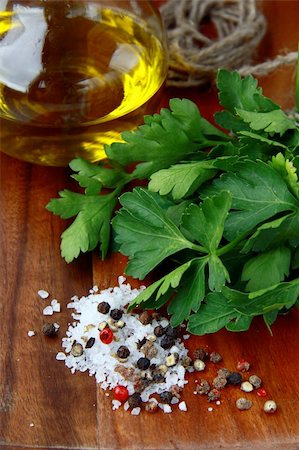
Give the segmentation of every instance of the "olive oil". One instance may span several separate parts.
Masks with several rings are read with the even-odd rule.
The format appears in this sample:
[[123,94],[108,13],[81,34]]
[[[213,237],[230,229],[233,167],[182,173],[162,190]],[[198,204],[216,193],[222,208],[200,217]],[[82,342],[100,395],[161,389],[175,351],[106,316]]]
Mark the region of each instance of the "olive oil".
[[27,161],[48,165],[65,165],[75,156],[79,155],[91,161],[99,160],[105,157],[103,145],[119,140],[121,131],[133,129],[141,123],[144,114],[151,113],[167,72],[167,59],[163,34],[159,17],[152,12],[148,22],[129,11],[112,7],[114,2],[41,0],[37,1],[8,2],[5,12],[0,10],[0,103],[1,151]]

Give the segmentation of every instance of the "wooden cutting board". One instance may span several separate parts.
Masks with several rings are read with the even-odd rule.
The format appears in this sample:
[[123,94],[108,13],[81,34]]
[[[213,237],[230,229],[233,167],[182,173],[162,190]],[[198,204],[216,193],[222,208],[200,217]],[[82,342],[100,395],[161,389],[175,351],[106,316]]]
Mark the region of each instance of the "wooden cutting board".
[[[116,285],[118,276],[123,273],[126,261],[119,255],[112,255],[104,262],[100,261],[97,254],[80,257],[78,261],[68,265],[61,259],[59,251],[59,237],[66,223],[46,212],[44,205],[62,189],[71,186],[68,169],[38,167],[1,155],[0,172],[1,195],[0,200],[0,267],[1,271],[0,302],[1,333],[0,340],[0,448],[4,450],[47,449],[115,449],[180,450],[211,449],[299,449],[299,384],[298,377],[299,331],[299,313],[295,310],[286,316],[281,316],[275,324],[272,337],[261,321],[257,319],[249,332],[235,334],[224,331],[204,337],[193,337],[185,343],[192,351],[195,347],[202,346],[223,355],[223,366],[233,370],[238,359],[245,358],[251,362],[253,372],[261,376],[269,398],[273,398],[278,404],[277,413],[268,416],[261,410],[265,399],[251,393],[253,407],[248,411],[237,411],[235,401],[240,395],[238,388],[231,387],[224,390],[220,406],[208,404],[205,398],[193,394],[196,385],[193,373],[182,395],[188,406],[188,412],[182,412],[175,408],[173,414],[164,414],[160,411],[153,415],[145,413],[135,417],[122,410],[111,412],[111,402],[96,385],[94,379],[85,373],[72,375],[63,363],[55,360],[55,355],[60,349],[61,339],[71,318],[66,305],[73,294],[84,295],[96,283],[102,288]],[[298,38],[299,9],[296,1],[268,1],[262,3],[268,22],[268,31],[260,48],[260,59],[273,56],[284,49],[296,50]],[[278,70],[270,76],[261,80],[265,93],[284,106],[292,106],[294,97],[294,68]],[[37,296],[38,289],[45,289],[62,303],[62,312],[56,316],[60,326],[59,338],[47,339],[40,332],[43,321],[42,310],[46,303]],[[164,91],[164,104],[172,96],[189,97],[197,101],[204,116],[210,119],[217,106],[215,91],[173,90]],[[216,375],[217,365],[209,364],[204,376],[210,380]],[[30,330],[35,330],[37,335],[30,337],[26,334]]]

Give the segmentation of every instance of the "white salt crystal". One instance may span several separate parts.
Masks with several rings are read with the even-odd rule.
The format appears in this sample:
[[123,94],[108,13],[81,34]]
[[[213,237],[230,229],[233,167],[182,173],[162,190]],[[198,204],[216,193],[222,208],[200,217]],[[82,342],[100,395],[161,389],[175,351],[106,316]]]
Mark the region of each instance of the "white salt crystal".
[[177,397],[173,396],[171,402],[171,404],[175,404],[179,403],[179,399]]
[[118,279],[118,281],[119,285],[123,284],[126,280],[127,279],[123,276],[119,276]]
[[212,413],[213,409],[212,407],[208,407],[207,409],[210,413],[211,411]]
[[221,403],[221,401],[217,400],[216,402],[216,406],[217,404],[219,406]]
[[180,402],[178,406],[181,411],[187,411],[187,406],[185,401],[181,401],[183,402]]
[[60,327],[60,325],[59,324],[55,322],[54,325],[56,332]]
[[59,313],[61,310],[61,306],[59,302],[58,303],[56,299],[54,304],[53,302],[55,301],[53,300],[52,300],[51,304],[53,311],[54,312],[55,312]]
[[30,423],[29,426],[30,427],[34,427],[34,423]]
[[190,334],[185,334],[184,336],[183,334],[183,339],[186,340],[188,340],[190,338]]
[[47,291],[43,290],[39,290],[38,293],[39,297],[43,299],[45,299],[49,297],[49,293]]
[[171,354],[175,353],[179,353],[179,348],[178,347],[174,345],[174,346],[171,347],[170,352]]
[[48,305],[50,306],[45,307],[43,310],[43,315],[53,315],[53,310],[52,306]]
[[66,357],[65,353],[61,352],[58,352],[56,356],[56,360],[58,360],[62,361],[66,359]]
[[33,330],[29,330],[27,334],[28,334],[29,337],[35,336],[35,332]]
[[131,412],[131,415],[139,415],[141,410],[141,408],[139,407],[135,407],[137,408],[133,408]]
[[127,400],[124,404],[124,410],[126,410],[126,412],[129,408],[130,407],[128,402]]
[[121,402],[115,399],[113,400],[112,401],[112,410],[116,410],[119,409],[120,405],[121,407]]
[[171,413],[172,411],[172,409],[170,405],[166,404],[165,405],[164,403],[163,408],[164,413]]

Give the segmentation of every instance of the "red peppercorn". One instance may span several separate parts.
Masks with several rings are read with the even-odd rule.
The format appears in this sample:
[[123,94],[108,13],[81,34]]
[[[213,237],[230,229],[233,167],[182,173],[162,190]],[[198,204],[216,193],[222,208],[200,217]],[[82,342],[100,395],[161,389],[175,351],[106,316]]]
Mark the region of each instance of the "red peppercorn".
[[236,366],[237,370],[241,371],[242,372],[246,372],[248,371],[250,367],[250,363],[244,359],[242,359],[238,361]]
[[121,402],[125,402],[128,399],[129,395],[128,389],[124,386],[120,385],[117,385],[113,390],[114,398],[119,401]]
[[112,342],[113,338],[113,333],[111,329],[107,327],[100,331],[100,332],[99,336],[101,341],[105,344],[110,344]]
[[263,397],[267,396],[267,393],[265,389],[263,388],[258,388],[256,392],[259,397]]

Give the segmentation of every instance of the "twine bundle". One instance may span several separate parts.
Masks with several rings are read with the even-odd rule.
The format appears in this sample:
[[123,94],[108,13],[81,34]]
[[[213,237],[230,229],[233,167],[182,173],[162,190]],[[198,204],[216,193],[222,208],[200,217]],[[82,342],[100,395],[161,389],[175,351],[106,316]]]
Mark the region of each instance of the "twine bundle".
[[[215,79],[216,70],[220,67],[238,70],[242,76],[250,73],[256,76],[265,75],[282,65],[293,64],[297,59],[297,52],[292,52],[285,55],[278,55],[275,59],[253,66],[249,65],[252,57],[266,30],[266,22],[264,16],[256,7],[256,0],[168,0],[160,9],[167,31],[169,45],[170,63],[167,83],[171,86],[183,87],[196,86],[209,83]],[[201,31],[208,22],[216,37],[209,37]]]

